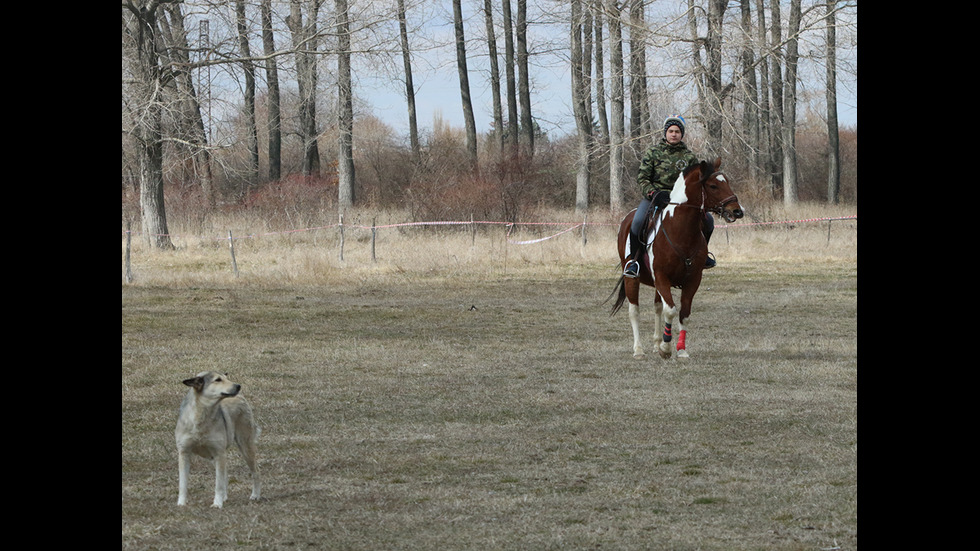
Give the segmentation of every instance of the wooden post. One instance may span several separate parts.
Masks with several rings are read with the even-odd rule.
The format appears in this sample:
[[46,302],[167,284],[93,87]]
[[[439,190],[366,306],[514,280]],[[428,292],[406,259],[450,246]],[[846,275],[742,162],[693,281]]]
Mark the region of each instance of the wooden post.
[[583,220],[582,229],[582,244],[583,248],[586,246],[587,242],[587,233],[586,235],[587,222],[588,214],[586,213]]
[[372,219],[371,238],[371,256],[372,262],[376,262],[376,256],[375,252],[376,248],[376,217]]
[[233,266],[233,270],[236,277],[240,276],[239,275],[235,253],[234,248],[234,242],[231,229],[228,233],[229,244],[232,261]]
[[471,212],[471,222],[470,220],[472,233],[471,238],[471,246],[475,246],[476,228],[473,215]]
[[341,213],[339,217],[340,244],[339,251],[339,260],[343,263],[344,257],[344,233],[343,214]]
[[126,283],[132,283],[133,279],[131,268],[131,220],[127,220],[126,243],[125,261],[126,271]]

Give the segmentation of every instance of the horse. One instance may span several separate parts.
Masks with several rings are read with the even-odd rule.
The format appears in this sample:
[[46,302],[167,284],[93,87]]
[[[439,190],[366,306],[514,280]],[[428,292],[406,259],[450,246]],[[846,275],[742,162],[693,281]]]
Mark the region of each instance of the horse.
[[[693,298],[700,285],[707,254],[707,241],[702,230],[707,211],[718,214],[729,223],[743,217],[744,213],[726,175],[718,170],[722,162],[719,156],[713,164],[703,161],[689,167],[679,175],[670,194],[668,205],[660,210],[646,225],[646,233],[655,232],[652,242],[647,238],[646,255],[640,254],[640,270],[636,278],[621,276],[617,286],[618,296],[610,315],[615,314],[627,299],[634,342],[634,358],[642,358],[646,355],[640,343],[638,301],[640,283],[656,288],[655,308],[659,326],[663,331],[663,339],[658,348],[660,358],[669,359],[671,355],[672,325],[676,319],[679,332],[677,343],[678,359],[686,359],[690,357],[686,349],[687,330],[685,325],[690,314]],[[624,216],[618,233],[617,246],[622,269],[627,260],[628,251],[627,242],[635,209]],[[671,288],[681,288],[679,309],[673,299]]]

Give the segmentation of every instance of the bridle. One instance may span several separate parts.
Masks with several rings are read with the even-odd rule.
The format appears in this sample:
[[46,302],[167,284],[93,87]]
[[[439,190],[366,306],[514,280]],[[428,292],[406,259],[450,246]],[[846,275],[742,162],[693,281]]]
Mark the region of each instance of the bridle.
[[709,208],[705,207],[705,203],[706,193],[704,189],[704,183],[719,174],[724,174],[720,171],[717,171],[709,175],[700,186],[702,196],[700,205],[692,204],[689,202],[681,203],[671,202],[667,205],[683,206],[691,208],[696,208],[702,211],[712,212],[720,215],[728,219],[725,215],[725,208],[727,205],[738,201],[737,197],[734,193],[714,206]]
[[[688,201],[683,203],[669,202],[668,205],[684,207],[695,208],[702,212],[713,212],[718,214],[728,220],[725,209],[726,205],[739,201],[735,193],[721,201],[715,207],[706,208],[705,203],[706,197],[706,193],[704,189],[704,184],[717,174],[721,174],[721,171],[716,171],[703,181],[700,186],[702,196],[700,205],[692,204]],[[685,266],[685,271],[689,274],[694,256],[685,257],[671,239],[666,230],[664,223],[660,222],[658,229],[658,233],[662,233],[671,247],[679,258],[683,259]],[[703,240],[704,238],[703,233],[699,232]]]

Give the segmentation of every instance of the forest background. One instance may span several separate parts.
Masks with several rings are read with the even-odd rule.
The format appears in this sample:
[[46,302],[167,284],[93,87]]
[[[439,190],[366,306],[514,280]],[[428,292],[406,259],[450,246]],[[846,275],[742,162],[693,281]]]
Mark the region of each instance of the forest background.
[[167,213],[185,220],[215,212],[346,211],[357,208],[393,209],[412,221],[484,219],[526,221],[542,208],[620,213],[640,199],[634,182],[639,156],[661,136],[661,122],[667,114],[682,113],[688,122],[687,143],[702,158],[722,157],[742,201],[754,204],[857,203],[856,83],[857,1],[673,0],[585,0],[528,2],[524,0],[399,0],[393,3],[370,0],[212,1],[124,0],[122,14],[122,216],[155,248],[172,248]]

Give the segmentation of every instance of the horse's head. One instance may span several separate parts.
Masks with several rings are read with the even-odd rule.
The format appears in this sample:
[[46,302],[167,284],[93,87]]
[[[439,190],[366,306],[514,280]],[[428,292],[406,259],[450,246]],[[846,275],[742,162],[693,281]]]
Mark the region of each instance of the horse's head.
[[722,162],[719,156],[713,164],[701,160],[700,167],[700,182],[704,195],[704,209],[719,214],[729,223],[743,217],[744,213],[738,201],[737,197],[732,190],[726,175],[718,170]]

